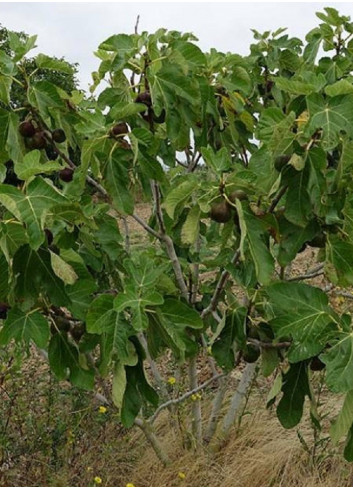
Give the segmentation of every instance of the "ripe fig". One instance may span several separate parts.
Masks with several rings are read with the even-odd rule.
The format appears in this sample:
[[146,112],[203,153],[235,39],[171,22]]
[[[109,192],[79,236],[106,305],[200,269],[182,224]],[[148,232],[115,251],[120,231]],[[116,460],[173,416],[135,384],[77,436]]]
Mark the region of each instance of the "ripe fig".
[[36,130],[31,121],[23,121],[19,126],[19,131],[22,136],[26,138],[28,138],[34,136]]
[[59,128],[60,129],[55,129],[52,133],[52,137],[55,142],[59,143],[63,143],[66,139],[66,135],[63,129]]
[[112,136],[117,136],[128,133],[128,127],[126,123],[122,122],[117,124],[111,129],[111,131],[110,132]]
[[59,177],[62,181],[67,182],[67,183],[72,181],[73,180],[74,170],[70,168],[65,168],[62,170],[60,170],[59,175]]
[[151,95],[150,94],[148,91],[143,92],[139,93],[135,100],[136,103],[142,103],[146,105],[147,107],[151,107],[152,103]]
[[225,201],[211,205],[210,216],[210,218],[215,221],[220,223],[224,223],[228,222],[231,218],[232,215],[230,206],[228,205],[226,201]]
[[0,302],[0,319],[6,319],[7,315],[7,310],[8,312],[9,307],[6,303]]
[[324,369],[326,365],[322,362],[318,356],[314,356],[316,357],[313,357],[310,363],[310,369],[313,371],[320,371]]
[[243,352],[243,359],[248,363],[253,363],[257,361],[260,355],[260,349],[257,345],[247,344],[246,347]]

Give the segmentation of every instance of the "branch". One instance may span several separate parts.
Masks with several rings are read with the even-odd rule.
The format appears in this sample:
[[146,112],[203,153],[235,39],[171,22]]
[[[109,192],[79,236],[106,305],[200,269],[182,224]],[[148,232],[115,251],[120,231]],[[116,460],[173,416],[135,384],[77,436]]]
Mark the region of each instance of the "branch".
[[140,15],[137,15],[137,17],[134,29],[134,32],[137,36],[138,32],[139,21],[140,19]]
[[291,346],[291,342],[281,342],[277,343],[267,342],[261,341],[254,338],[247,338],[247,342],[253,344],[262,348],[263,349],[278,349],[287,348]]
[[272,201],[268,211],[270,213],[272,213],[275,209],[277,205],[287,190],[288,186],[284,186],[278,193],[277,195]]
[[316,277],[324,274],[323,267],[324,269],[324,264],[320,264],[320,265],[316,267],[312,270],[310,271],[306,274],[300,275],[293,277],[287,279],[287,281],[295,281],[304,280]]
[[[201,316],[203,319],[207,315],[215,310],[217,306],[220,296],[228,280],[230,273],[226,270],[224,270],[221,275],[214,292],[209,305],[202,311]],[[234,255],[231,261],[231,264],[235,264],[239,260],[240,256],[240,250],[237,250]]]
[[204,389],[209,385],[215,381],[226,375],[227,374],[221,373],[211,378],[205,382],[194,389],[189,391],[178,398],[176,399],[172,399],[159,406],[155,413],[151,416],[150,421],[153,423],[159,415],[161,411],[167,408],[172,405],[178,404],[182,402],[183,402],[194,394]]
[[142,218],[135,214],[133,214],[132,217],[134,219],[149,233],[158,239],[162,239],[162,236],[147,224]]
[[136,417],[134,424],[140,428],[143,432],[146,438],[150,443],[158,458],[162,463],[165,466],[169,465],[171,462],[168,456],[161,445],[154,432],[153,428],[149,422]]

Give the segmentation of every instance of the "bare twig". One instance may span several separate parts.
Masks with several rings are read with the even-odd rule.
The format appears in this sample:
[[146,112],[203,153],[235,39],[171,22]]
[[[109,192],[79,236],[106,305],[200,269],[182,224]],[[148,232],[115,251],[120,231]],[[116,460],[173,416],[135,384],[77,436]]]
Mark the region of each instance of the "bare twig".
[[137,222],[149,233],[158,239],[161,239],[162,237],[159,233],[152,228],[140,217],[136,214],[133,214],[132,217]]
[[268,342],[261,341],[254,338],[247,338],[247,342],[253,344],[262,348],[263,349],[278,349],[287,348],[291,346],[291,342],[280,342],[276,343]]
[[297,281],[310,279],[324,274],[324,269],[323,271],[324,265],[325,264],[320,264],[320,265],[316,267],[307,273],[305,274],[292,277],[288,278],[287,281]]
[[[201,316],[203,318],[207,316],[208,314],[213,312],[216,308],[221,294],[228,280],[230,273],[226,270],[224,270],[221,275],[217,284],[209,305],[202,311]],[[235,264],[239,260],[240,256],[240,250],[237,250],[233,256],[230,264]]]
[[167,408],[171,405],[182,403],[194,394],[204,389],[215,381],[225,376],[225,375],[226,374],[222,373],[213,377],[201,384],[196,388],[192,390],[189,391],[178,398],[176,399],[171,399],[158,407],[158,408],[155,412],[150,419],[151,422],[154,422],[161,412],[163,410]]
[[287,190],[288,186],[283,186],[280,190],[277,195],[272,201],[269,208],[268,212],[271,213],[274,211],[277,205]]
[[140,15],[137,15],[137,17],[134,29],[134,32],[137,36],[138,32],[138,28],[140,19]]

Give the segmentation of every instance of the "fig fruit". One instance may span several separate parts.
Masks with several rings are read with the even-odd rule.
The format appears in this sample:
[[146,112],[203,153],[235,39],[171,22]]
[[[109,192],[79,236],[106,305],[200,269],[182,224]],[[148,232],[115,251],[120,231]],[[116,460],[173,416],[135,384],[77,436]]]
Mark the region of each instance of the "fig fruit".
[[25,121],[19,124],[19,131],[22,136],[26,138],[33,137],[36,131],[36,130],[31,121]]
[[71,168],[65,168],[59,171],[59,177],[62,181],[67,182],[67,183],[72,181],[73,180],[74,170]]
[[66,135],[63,129],[59,128],[60,129],[55,129],[52,133],[52,137],[54,141],[58,143],[62,143],[65,142],[66,138]]
[[219,223],[224,223],[228,222],[231,218],[231,214],[232,215],[230,206],[228,205],[226,201],[225,201],[211,205],[210,216],[210,218],[215,221]]

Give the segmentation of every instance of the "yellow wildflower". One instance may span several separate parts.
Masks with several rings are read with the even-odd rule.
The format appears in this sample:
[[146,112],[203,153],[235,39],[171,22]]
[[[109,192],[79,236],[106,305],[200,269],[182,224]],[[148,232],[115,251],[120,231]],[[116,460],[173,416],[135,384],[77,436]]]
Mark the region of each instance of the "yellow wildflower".
[[94,478],[94,482],[97,484],[101,484],[102,483],[102,479],[98,476],[95,476]]
[[107,412],[107,408],[104,406],[100,406],[98,410],[99,412],[99,413],[103,414]]
[[135,487],[133,483],[128,483],[127,482],[126,487]]
[[183,479],[187,478],[186,477],[185,473],[181,472],[179,472],[178,475],[179,478],[183,480]]
[[169,377],[167,382],[169,383],[167,384],[174,385],[176,382],[176,378],[174,377]]

